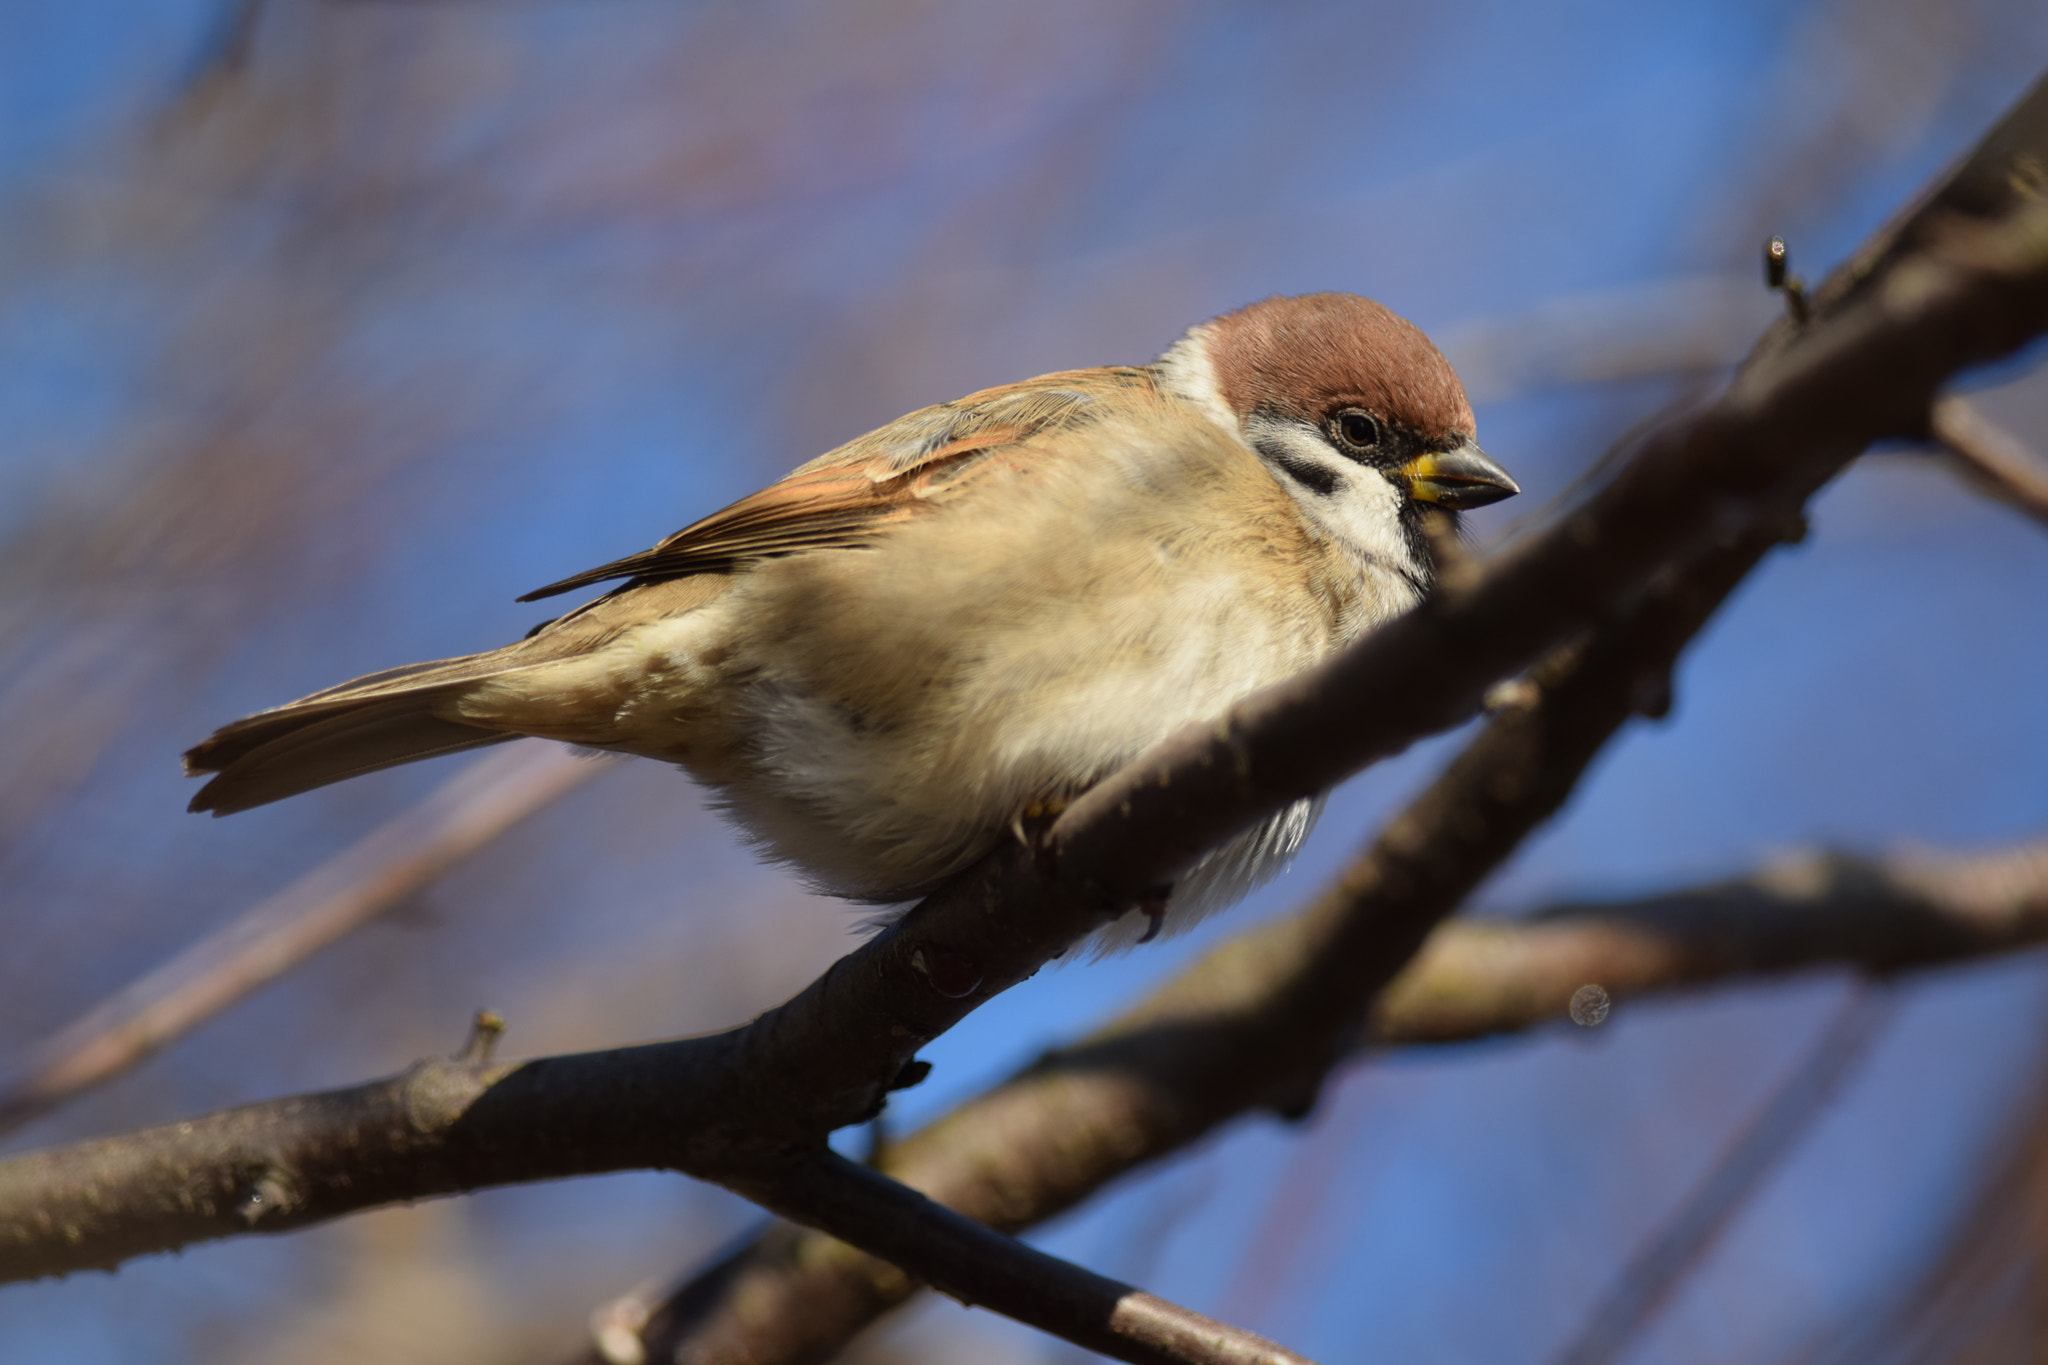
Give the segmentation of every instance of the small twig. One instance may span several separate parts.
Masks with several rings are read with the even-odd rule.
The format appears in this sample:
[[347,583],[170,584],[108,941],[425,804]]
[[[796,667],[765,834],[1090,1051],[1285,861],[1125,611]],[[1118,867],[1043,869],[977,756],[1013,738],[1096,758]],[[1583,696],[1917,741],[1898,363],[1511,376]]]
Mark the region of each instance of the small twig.
[[1929,433],[1969,483],[2048,526],[2048,459],[1987,418],[1966,399],[1951,394],[1938,400],[1930,410]]
[[1783,294],[1786,300],[1789,315],[1794,324],[1802,326],[1810,320],[1810,307],[1803,278],[1788,273],[1789,263],[1787,247],[1782,239],[1774,236],[1767,240],[1764,249],[1764,263],[1766,284],[1769,289]]
[[0,1090],[0,1132],[5,1132],[132,1068],[177,1038],[341,938],[393,909],[525,819],[579,786],[609,765],[551,745],[519,745],[473,762],[415,807],[109,998],[23,1055]]
[[455,1060],[466,1063],[487,1064],[496,1045],[506,1028],[506,1022],[501,1015],[486,1009],[479,1009],[474,1015],[470,1031],[461,1050],[456,1055]]

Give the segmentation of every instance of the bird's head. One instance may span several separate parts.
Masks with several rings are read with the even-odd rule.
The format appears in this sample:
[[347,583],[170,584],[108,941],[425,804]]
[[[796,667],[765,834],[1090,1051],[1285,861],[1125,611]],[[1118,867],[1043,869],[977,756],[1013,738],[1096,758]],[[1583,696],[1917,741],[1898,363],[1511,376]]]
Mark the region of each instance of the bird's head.
[[1371,300],[1342,292],[1269,298],[1190,329],[1158,362],[1163,384],[1228,426],[1262,459],[1313,519],[1368,554],[1383,553],[1387,536],[1397,534],[1409,559],[1423,556],[1415,526],[1429,509],[1452,513],[1493,503],[1519,492],[1518,484],[1476,444],[1472,409],[1450,364],[1418,328]]

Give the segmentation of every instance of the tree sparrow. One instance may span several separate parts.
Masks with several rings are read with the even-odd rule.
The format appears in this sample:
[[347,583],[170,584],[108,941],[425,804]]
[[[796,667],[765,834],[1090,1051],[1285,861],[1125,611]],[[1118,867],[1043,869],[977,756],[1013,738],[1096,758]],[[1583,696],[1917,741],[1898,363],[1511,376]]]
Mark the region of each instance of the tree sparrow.
[[[920,410],[838,448],[653,547],[527,594],[528,601],[616,579],[624,583],[500,650],[380,672],[227,725],[185,755],[189,774],[215,773],[190,808],[227,815],[372,770],[530,735],[676,762],[709,787],[750,840],[827,892],[872,904],[910,901],[1180,727],[1217,716],[1240,697],[1311,665],[1419,600],[1432,576],[1422,515],[1489,504],[1519,489],[1475,444],[1473,413],[1450,365],[1415,326],[1360,296],[1274,297],[1192,328],[1151,365],[1058,372]],[[1321,801],[1302,801],[1206,857],[1177,881],[1166,910],[1180,929],[1278,873],[1308,835]],[[1130,939],[1145,925],[1129,914],[1106,937]]]

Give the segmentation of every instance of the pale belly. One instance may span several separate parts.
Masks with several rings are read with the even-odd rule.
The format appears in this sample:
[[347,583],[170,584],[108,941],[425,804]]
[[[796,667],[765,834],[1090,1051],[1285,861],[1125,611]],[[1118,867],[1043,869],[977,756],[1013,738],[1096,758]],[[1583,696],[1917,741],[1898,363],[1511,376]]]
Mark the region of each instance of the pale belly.
[[[1061,803],[1185,726],[1211,721],[1241,697],[1317,662],[1338,642],[1326,615],[1236,576],[1174,565],[1170,587],[1137,578],[1120,580],[1120,590],[1072,595],[1041,615],[996,609],[1019,575],[924,595],[911,612],[874,591],[860,556],[834,556],[823,565],[768,574],[737,598],[721,710],[734,719],[738,747],[713,764],[678,755],[766,854],[793,866],[822,891],[875,904],[901,903],[922,895],[1015,833],[1021,812]],[[1305,800],[1216,851],[1177,880],[1166,927],[1177,931],[1282,871],[1307,836],[1322,803]],[[1133,938],[1147,926],[1139,919],[1108,936]]]

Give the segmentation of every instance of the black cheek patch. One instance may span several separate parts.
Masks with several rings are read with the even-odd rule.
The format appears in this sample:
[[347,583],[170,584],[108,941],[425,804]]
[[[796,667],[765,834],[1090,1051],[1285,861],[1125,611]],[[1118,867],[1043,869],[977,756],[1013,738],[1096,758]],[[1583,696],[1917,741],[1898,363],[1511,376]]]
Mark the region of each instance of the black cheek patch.
[[1266,459],[1308,489],[1321,496],[1329,496],[1337,490],[1340,480],[1335,473],[1297,456],[1277,442],[1259,442],[1256,447]]

